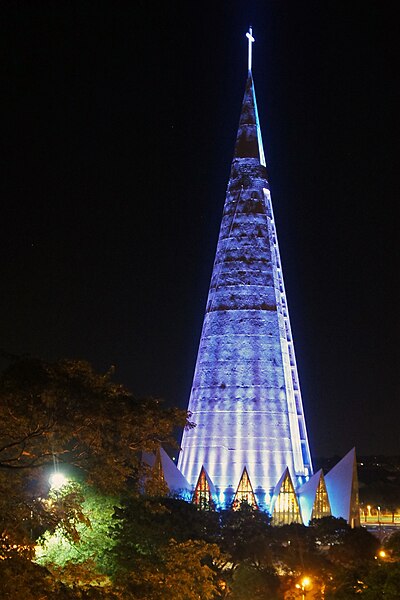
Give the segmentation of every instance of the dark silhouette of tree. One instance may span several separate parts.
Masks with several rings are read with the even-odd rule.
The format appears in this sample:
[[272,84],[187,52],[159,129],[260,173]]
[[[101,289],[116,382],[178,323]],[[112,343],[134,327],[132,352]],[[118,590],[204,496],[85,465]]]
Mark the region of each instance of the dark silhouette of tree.
[[394,559],[400,561],[400,531],[396,531],[390,535],[385,544],[385,548],[389,551]]
[[280,581],[278,576],[273,568],[257,566],[243,562],[237,566],[233,573],[230,586],[231,592],[229,596],[233,600],[240,600],[244,598],[250,598],[253,600],[265,600],[266,597],[269,600],[277,600],[282,597],[279,593]]
[[271,549],[271,528],[270,526],[271,518],[265,513],[255,509],[246,503],[242,503],[238,510],[226,510],[221,512],[221,532],[220,542],[222,550],[229,554],[234,565],[238,564],[244,560],[256,566],[263,565],[271,565],[272,558]]

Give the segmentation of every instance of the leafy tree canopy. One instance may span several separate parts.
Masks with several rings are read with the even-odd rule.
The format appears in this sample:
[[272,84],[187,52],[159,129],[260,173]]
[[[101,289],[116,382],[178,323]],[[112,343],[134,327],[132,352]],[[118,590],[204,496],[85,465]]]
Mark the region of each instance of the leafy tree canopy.
[[161,443],[174,444],[173,434],[175,427],[188,425],[186,412],[173,408],[165,408],[157,398],[137,399],[123,386],[112,381],[112,371],[99,375],[86,361],[64,360],[52,362],[29,358],[23,358],[12,363],[0,377],[0,537],[3,546],[18,544],[28,548],[30,541],[45,529],[53,531],[63,516],[65,525],[84,518],[80,510],[79,492],[75,489],[52,502],[48,502],[49,485],[48,480],[49,472],[54,463],[78,470],[83,478],[102,492],[116,494],[137,489],[140,479],[140,451],[153,451]]
[[220,581],[215,564],[221,560],[221,552],[217,545],[195,540],[188,540],[184,542],[177,542],[172,539],[150,554],[144,555],[136,555],[133,568],[121,571],[116,580],[117,589],[123,589],[123,598],[134,598],[138,600],[165,600],[169,598],[176,600],[210,600],[219,597]]
[[58,525],[53,533],[48,530],[38,539],[36,547],[36,562],[45,566],[54,572],[58,572],[58,576],[62,581],[70,583],[76,575],[71,566],[81,565],[81,571],[86,570],[86,579],[90,580],[91,574],[94,573],[93,578],[96,582],[100,575],[111,575],[115,569],[110,552],[115,542],[110,535],[111,526],[115,509],[119,502],[117,498],[104,495],[84,484],[74,484],[81,490],[82,498],[81,508],[84,518],[76,524],[77,535],[74,539],[67,535],[64,527]]

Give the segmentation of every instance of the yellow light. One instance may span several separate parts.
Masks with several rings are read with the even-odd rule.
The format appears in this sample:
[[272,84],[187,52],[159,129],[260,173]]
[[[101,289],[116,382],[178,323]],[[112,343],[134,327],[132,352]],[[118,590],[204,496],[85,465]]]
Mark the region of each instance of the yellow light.
[[311,583],[311,579],[308,577],[304,577],[301,582],[303,588],[309,587]]
[[379,556],[382,558],[385,558],[386,556],[386,552],[384,550],[380,550],[379,552]]

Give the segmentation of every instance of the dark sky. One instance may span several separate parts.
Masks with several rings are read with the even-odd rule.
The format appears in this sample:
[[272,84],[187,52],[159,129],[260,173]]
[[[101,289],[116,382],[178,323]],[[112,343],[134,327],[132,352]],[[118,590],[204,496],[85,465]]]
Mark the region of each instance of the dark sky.
[[2,145],[5,152],[1,180],[0,345],[6,352],[52,358],[87,358],[99,371],[116,364],[116,379],[128,385],[136,395],[154,395],[185,408],[188,399],[246,77],[246,30],[251,23],[255,37],[253,70],[312,455],[342,454],[355,445],[359,454],[399,454],[399,299],[397,147],[399,97],[396,93],[398,36],[395,3],[376,1],[167,2],[26,2],[1,3],[1,34],[3,73]]

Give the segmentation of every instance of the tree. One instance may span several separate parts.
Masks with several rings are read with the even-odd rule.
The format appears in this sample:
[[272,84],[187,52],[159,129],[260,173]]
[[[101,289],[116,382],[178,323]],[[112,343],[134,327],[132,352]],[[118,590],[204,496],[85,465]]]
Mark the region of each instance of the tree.
[[400,593],[400,563],[387,563],[385,564],[379,564],[368,570],[363,579],[363,589],[362,598],[366,600],[380,600],[383,598],[389,600],[398,600]]
[[324,547],[330,547],[341,542],[344,536],[350,529],[350,528],[345,519],[330,516],[319,519],[314,519],[310,521],[310,526],[319,544]]
[[258,567],[242,562],[233,572],[231,587],[231,592],[229,596],[233,600],[240,600],[247,598],[253,600],[276,600],[281,597],[278,593],[280,583],[279,578],[274,569],[270,567]]
[[84,517],[76,526],[77,532],[75,539],[65,534],[65,527],[58,525],[54,532],[48,531],[37,540],[35,559],[37,563],[45,566],[56,575],[62,582],[70,584],[78,579],[83,580],[88,584],[92,582],[96,586],[100,580],[103,584],[114,571],[114,564],[111,557],[111,550],[115,542],[110,535],[110,531],[114,512],[118,502],[117,498],[104,495],[84,484],[77,484],[82,494],[81,510]]
[[363,574],[353,568],[345,568],[341,566],[336,566],[333,575],[326,580],[325,591],[325,600],[348,600],[360,598],[364,598],[363,593],[365,589],[365,586],[361,578]]
[[112,550],[115,562],[121,568],[132,569],[137,557],[150,556],[158,553],[160,548],[164,548],[170,539],[183,543],[189,540],[202,541],[209,543],[216,543],[219,538],[219,514],[211,511],[201,511],[195,505],[176,498],[158,498],[142,496],[126,499],[123,504],[115,509],[113,531],[114,544]]
[[397,560],[400,560],[400,531],[396,531],[390,535],[385,544],[385,546],[390,552],[393,558]]
[[159,498],[142,496],[135,498],[129,498],[115,513],[113,532],[115,543],[112,550],[116,568],[114,578],[117,586],[134,597],[148,600],[170,598],[186,600],[217,597],[223,583],[222,569],[228,561],[217,544],[219,537],[219,513],[211,511],[202,511],[195,505],[176,498]]
[[4,600],[44,600],[77,600],[78,596],[70,589],[54,579],[47,569],[41,567],[22,557],[16,557],[12,560],[0,560],[0,597]]
[[[32,559],[34,552],[34,544],[37,537],[47,531],[54,532],[56,528],[63,531],[65,538],[75,543],[79,537],[77,528],[78,524],[89,525],[88,520],[82,511],[82,505],[83,497],[79,488],[74,483],[68,484],[62,494],[51,492],[43,481],[43,477],[37,481],[33,476],[25,473],[25,482],[22,473],[18,472],[12,477],[5,479],[4,474],[0,472],[0,560],[19,556]],[[45,498],[39,495],[45,487]]]
[[51,504],[47,501],[49,489],[48,476],[54,462],[78,469],[84,479],[102,492],[120,493],[124,490],[136,490],[140,480],[140,451],[154,451],[159,443],[174,443],[173,432],[176,426],[189,426],[186,412],[172,408],[164,408],[158,399],[137,399],[121,385],[111,382],[112,371],[105,374],[97,374],[88,363],[83,361],[63,360],[51,363],[36,359],[24,358],[13,362],[0,377],[0,537],[3,546],[11,540],[22,548],[32,545],[35,536],[47,529],[53,530],[64,515],[65,525],[80,518],[78,491],[72,490]]
[[217,545],[199,541],[188,540],[180,543],[170,539],[169,542],[161,546],[150,554],[140,556],[136,555],[131,568],[122,570],[117,577],[116,583],[124,598],[134,598],[138,600],[164,600],[169,597],[178,600],[211,600],[217,597],[220,587],[217,570],[213,568],[213,563],[221,560],[221,554]]
[[271,519],[266,513],[255,509],[246,503],[242,503],[239,510],[226,510],[221,512],[221,537],[220,542],[222,550],[229,555],[234,566],[245,560],[250,564],[257,566],[262,565],[266,566],[272,564],[271,543],[271,533],[272,529],[270,526]]
[[132,469],[137,466],[137,451],[153,451],[161,443],[174,443],[172,435],[173,427],[187,425],[186,413],[175,408],[165,409],[157,399],[137,399],[121,385],[111,382],[112,371],[105,374],[97,374],[87,362],[67,360],[50,363],[33,359],[23,359],[12,365],[0,377],[0,470],[7,471],[30,470],[48,465],[56,456],[58,461],[79,467],[85,471],[89,483],[94,483],[103,489],[123,485],[132,475]]
[[335,545],[330,549],[329,554],[330,560],[342,565],[346,568],[361,566],[366,563],[373,561],[378,551],[380,544],[379,540],[365,529],[361,527],[350,529],[344,535],[340,543]]

